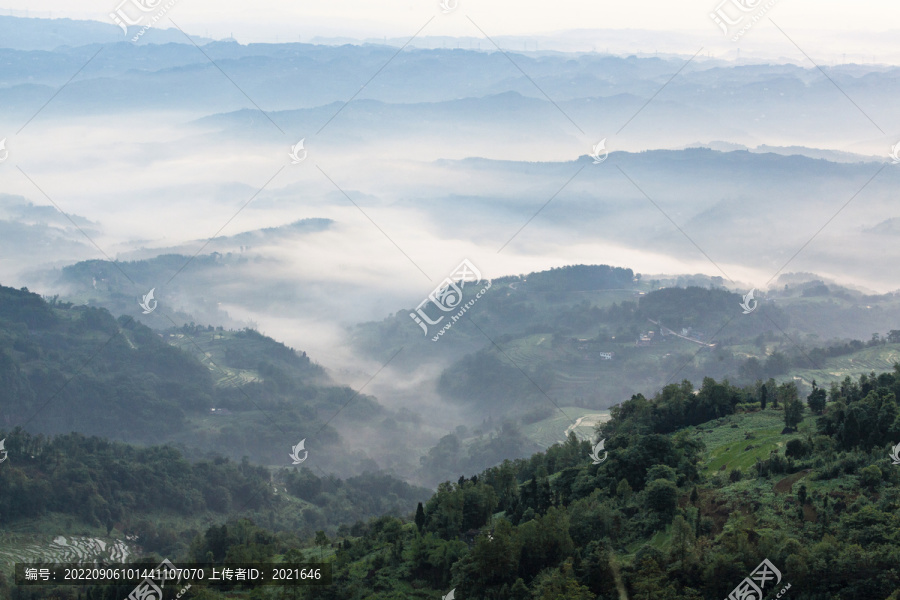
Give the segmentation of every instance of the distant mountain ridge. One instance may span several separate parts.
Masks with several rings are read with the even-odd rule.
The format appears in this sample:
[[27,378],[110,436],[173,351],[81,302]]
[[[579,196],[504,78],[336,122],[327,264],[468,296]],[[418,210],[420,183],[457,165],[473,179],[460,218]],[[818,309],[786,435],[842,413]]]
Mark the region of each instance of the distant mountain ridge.
[[[111,19],[108,23],[92,20],[74,20],[66,18],[45,19],[0,15],[0,47],[25,51],[52,51],[64,47],[71,47],[128,42],[142,28],[138,26],[130,26],[128,37]],[[154,27],[147,30],[140,38],[140,43],[153,43],[158,44],[187,42],[183,34],[175,28]],[[199,43],[209,40],[192,36]]]

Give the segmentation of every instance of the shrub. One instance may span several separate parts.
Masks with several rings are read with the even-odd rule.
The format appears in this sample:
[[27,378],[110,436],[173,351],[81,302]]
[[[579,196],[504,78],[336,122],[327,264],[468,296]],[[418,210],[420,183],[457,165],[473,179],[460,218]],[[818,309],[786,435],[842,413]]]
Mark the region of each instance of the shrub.
[[881,470],[875,465],[870,465],[860,470],[860,483],[870,488],[873,488],[881,482],[882,476]]
[[811,448],[800,439],[793,439],[788,441],[786,445],[785,456],[796,458],[803,458],[809,455]]

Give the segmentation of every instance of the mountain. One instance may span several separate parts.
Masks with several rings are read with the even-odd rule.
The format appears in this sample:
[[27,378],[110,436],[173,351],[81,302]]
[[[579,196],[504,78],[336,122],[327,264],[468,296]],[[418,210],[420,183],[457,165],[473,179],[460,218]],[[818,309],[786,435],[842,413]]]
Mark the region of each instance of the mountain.
[[[76,20],[65,18],[48,19],[28,18],[0,15],[0,47],[26,52],[43,51],[54,51],[64,47],[86,46],[96,44],[115,44],[128,39],[122,29],[111,20],[107,22]],[[184,34],[173,28],[152,28],[143,33],[138,40],[143,44],[185,43]],[[141,26],[130,26],[127,33],[133,37],[141,30]],[[210,41],[195,37],[195,41],[204,42]]]
[[[448,49],[408,48],[394,59],[397,48],[385,45],[239,44],[232,41],[194,40],[203,47],[203,54],[177,30],[150,29],[146,34],[157,38],[153,44],[133,44],[122,39],[116,25],[2,17],[0,29],[10,33],[2,82],[5,90],[0,106],[11,119],[24,122],[76,72],[79,76],[65,87],[66,110],[54,103],[47,106],[43,118],[156,112],[192,113],[195,118],[247,109],[254,110],[266,135],[278,136],[289,126],[270,113],[276,127],[258,112],[259,107],[269,113],[302,109],[328,113],[306,127],[307,135],[319,129],[352,98],[359,104],[358,118],[367,115],[366,102],[386,103],[413,114],[431,110],[439,123],[463,114],[456,124],[466,124],[473,118],[498,119],[505,137],[528,134],[507,125],[513,115],[537,128],[533,139],[545,138],[548,129],[575,142],[577,136],[611,137],[629,123],[622,145],[626,150],[683,146],[701,138],[756,147],[761,144],[832,147],[836,138],[860,140],[850,151],[885,157],[894,141],[883,124],[898,120],[892,100],[900,89],[900,69],[852,65],[824,68],[827,78],[817,69],[782,64],[734,65],[696,61],[680,73],[689,57],[649,58],[607,56],[592,53],[539,55]],[[527,113],[509,103],[495,100],[512,93],[529,98],[534,108]],[[847,102],[846,96],[879,110],[869,112],[882,131]],[[666,92],[644,110],[641,105],[661,91]],[[23,40],[39,38],[43,41],[33,48]],[[366,120],[365,130],[377,125],[377,121]],[[410,117],[396,119],[410,127]],[[334,125],[349,128],[342,119]],[[835,84],[847,95],[835,93]]]
[[[698,389],[688,382],[668,385],[649,399],[639,395],[623,402],[596,432],[604,444],[578,440],[574,435],[544,452],[445,482],[412,512],[384,516],[294,537],[240,517],[193,532],[183,531],[180,541],[151,538],[144,529],[133,529],[182,567],[200,561],[224,565],[240,560],[330,563],[331,585],[306,587],[305,594],[312,598],[401,596],[419,598],[456,595],[468,600],[555,598],[602,600],[669,598],[700,600],[725,597],[751,580],[767,594],[789,591],[798,597],[898,599],[895,564],[900,451],[900,365],[891,372],[863,376],[801,398],[794,384],[738,387],[706,377]],[[84,440],[58,439],[26,467],[16,467],[18,480],[32,486],[40,465],[46,469],[64,446],[82,460]],[[287,496],[314,497],[322,482],[305,470],[288,476]],[[201,489],[216,473],[235,468],[226,464],[194,466],[194,477],[180,481],[184,493]],[[126,587],[94,586],[89,597],[106,598],[129,591]],[[114,452],[124,464],[137,458],[123,448],[93,443],[100,453]],[[218,598],[234,593],[198,582],[203,597]],[[254,514],[273,521],[275,510],[265,502]],[[23,443],[46,448],[18,433],[15,446],[20,457]],[[12,585],[0,578],[0,589],[9,595]],[[361,489],[356,481],[342,487]],[[295,502],[286,497],[268,502]]]
[[[250,290],[250,295],[235,290],[229,280],[238,273],[278,267],[280,261],[265,254],[282,245],[288,245],[307,236],[326,231],[334,224],[332,220],[311,218],[280,226],[247,231],[230,236],[224,235],[208,240],[198,240],[173,246],[151,247],[135,244],[135,249],[120,253],[121,262],[117,267],[104,260],[87,260],[55,269],[37,268],[26,277],[41,287],[65,291],[66,298],[79,303],[91,303],[105,308],[117,314],[131,314],[138,320],[149,324],[154,320],[136,309],[135,295],[139,290],[141,295],[155,288],[157,297],[175,309],[172,318],[178,326],[194,321],[239,328],[247,326],[247,322],[231,318],[216,302],[211,302],[211,293],[219,286],[226,286],[231,300],[252,302],[256,290]],[[198,248],[208,253],[197,256]],[[173,323],[165,322],[162,327],[168,327]],[[187,277],[177,278],[183,271]],[[280,282],[266,285],[280,286]]]
[[[752,314],[743,314],[743,293],[725,289],[723,278],[650,276],[607,265],[579,265],[465,285],[458,306],[472,305],[458,321],[430,300],[419,307],[431,319],[445,317],[426,334],[413,318],[417,307],[398,311],[382,321],[357,324],[347,332],[357,359],[390,368],[373,383],[369,374],[363,382],[403,416],[402,428],[422,427],[411,447],[392,445],[393,429],[382,429],[388,438],[376,437],[356,447],[384,465],[403,470],[416,482],[434,485],[461,466],[476,472],[508,457],[524,456],[550,444],[582,416],[589,419],[635,393],[648,394],[673,381],[711,376],[742,383],[794,377],[806,393],[813,379],[826,383],[834,381],[831,371],[857,376],[872,366],[889,366],[897,341],[887,335],[900,324],[900,303],[895,294],[869,295],[808,274],[785,275],[769,290],[756,290]],[[58,284],[69,290],[66,301],[87,302],[131,317],[165,336],[164,340],[206,361],[219,387],[266,377],[254,361],[215,348],[220,343],[238,343],[235,332],[218,332],[222,325],[233,327],[234,323],[210,298],[229,296],[231,306],[243,300],[228,279],[267,264],[258,257],[237,253],[240,243],[293,234],[293,227],[221,240],[222,247],[236,253],[189,256],[165,255],[146,260],[119,264],[130,280],[114,265],[104,261],[82,262],[64,269]],[[256,305],[286,301],[277,278],[242,293]],[[146,315],[129,289],[152,289],[162,308]],[[398,378],[411,377],[435,394],[411,393]],[[184,269],[185,277],[168,286],[158,284]],[[875,353],[853,365],[853,352]],[[192,324],[204,320],[217,324],[214,331]],[[396,416],[384,415],[384,427],[395,427]],[[222,431],[217,451],[229,454]],[[558,423],[555,407],[566,407]],[[843,361],[840,367],[827,367],[832,360]]]
[[[424,588],[446,595],[452,589],[461,598],[672,598],[700,600],[725,597],[764,563],[771,576],[760,581],[767,595],[788,588],[797,598],[828,594],[841,598],[898,598],[893,566],[893,538],[898,534],[895,518],[900,471],[890,458],[890,449],[900,439],[900,371],[847,380],[833,389],[813,412],[824,416],[797,417],[795,429],[784,428],[785,419],[804,400],[798,400],[792,383],[779,386],[764,407],[751,401],[759,397],[756,388],[737,388],[707,377],[697,390],[688,382],[666,386],[652,398],[636,396],[613,410],[613,419],[597,429],[605,448],[574,438],[528,459],[512,462],[446,484],[424,506],[413,522],[373,522],[363,536],[345,537],[332,564],[336,567],[335,594],[348,595],[364,590],[386,597]],[[856,429],[855,418],[877,419],[872,428]],[[771,398],[779,398],[783,404],[773,409]]]
[[[192,459],[214,453],[238,460],[246,456],[258,463],[280,466],[290,465],[291,448],[305,439],[311,467],[352,475],[377,469],[376,455],[384,468],[409,469],[409,449],[405,443],[424,444],[422,436],[414,434],[414,416],[386,410],[373,398],[332,382],[309,357],[252,330],[228,331],[221,327],[186,325],[158,333],[126,316],[115,318],[105,309],[43,299],[27,290],[0,287],[0,378],[4,392],[0,425],[7,427],[24,426],[30,432],[52,435],[73,432],[142,444],[171,443]],[[387,434],[409,429],[406,443],[387,439]]]
[[[0,194],[0,253],[8,264],[4,269],[32,269],[44,267],[49,263],[65,260],[69,261],[89,258],[94,254],[79,229],[93,235],[97,231],[98,224],[78,215],[70,215],[71,221],[67,219],[53,207],[37,205],[20,196]],[[19,252],[23,248],[29,248],[29,252],[24,255]]]
[[805,374],[808,386],[814,372],[821,380],[831,378],[824,370],[826,356],[840,356],[836,340],[869,339],[878,348],[900,323],[900,302],[895,294],[868,295],[833,284],[826,285],[814,275],[786,277],[768,291],[756,290],[749,315],[744,313],[742,294],[724,288],[722,278],[659,278],[605,265],[578,265],[547,271],[495,279],[482,298],[474,298],[483,285],[465,285],[458,307],[472,305],[457,322],[433,300],[427,300],[420,310],[439,322],[424,333],[411,316],[419,314],[413,306],[381,321],[361,324],[353,329],[354,342],[362,353],[384,360],[399,348],[415,349],[398,357],[399,365],[414,373],[426,373],[433,364],[443,365],[436,387],[445,400],[463,406],[469,414],[523,418],[536,409],[578,405],[584,409],[607,409],[624,397],[652,391],[673,381],[715,376],[746,384],[760,378]]

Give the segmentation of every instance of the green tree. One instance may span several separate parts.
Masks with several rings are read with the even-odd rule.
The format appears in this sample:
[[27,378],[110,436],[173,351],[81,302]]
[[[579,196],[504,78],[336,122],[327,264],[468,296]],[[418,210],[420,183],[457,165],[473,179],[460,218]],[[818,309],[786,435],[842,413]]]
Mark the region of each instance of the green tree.
[[658,515],[663,525],[669,523],[674,515],[677,505],[677,488],[673,482],[663,479],[657,479],[649,484],[646,489],[646,507]]
[[616,491],[617,496],[621,498],[622,502],[627,504],[628,501],[631,497],[633,491],[627,480],[623,477],[619,482]]
[[523,580],[519,577],[510,589],[510,600],[529,600],[529,591]]
[[429,582],[431,586],[439,589],[448,588],[451,584],[450,580],[451,568],[463,555],[467,554],[468,549],[465,543],[459,540],[445,541],[438,538],[432,533],[427,532],[422,536],[418,536],[411,542],[409,563],[417,577],[421,577]]
[[634,600],[682,600],[673,584],[669,582],[666,574],[660,566],[658,560],[649,554],[635,559],[638,563],[633,583],[634,593],[628,597]]
[[797,386],[794,382],[790,382],[781,385],[778,390],[778,394],[784,405],[784,418],[786,427],[793,429],[802,421],[804,406],[799,397]]
[[770,377],[766,384],[765,384],[771,395],[772,405],[774,409],[778,409],[779,405],[778,386],[774,378]]
[[860,470],[860,483],[865,486],[869,487],[870,489],[876,487],[881,482],[882,476],[882,471],[875,465],[870,465]]
[[658,479],[663,479],[675,482],[677,481],[677,475],[676,470],[666,465],[655,465],[648,469],[646,479],[647,483],[654,481]]
[[695,541],[694,531],[690,524],[681,515],[677,515],[672,522],[672,543],[670,552],[672,561],[679,561],[683,567],[694,545]]
[[419,502],[416,509],[415,518],[415,523],[419,533],[421,533],[425,524],[426,519],[423,506],[421,502]]
[[519,573],[527,582],[534,577],[543,569],[557,565],[574,551],[574,544],[569,534],[569,519],[565,510],[551,507],[544,516],[539,515],[533,520],[519,526],[517,530],[517,541],[520,548]]
[[487,536],[479,536],[472,550],[452,566],[453,583],[462,597],[472,597],[487,596],[488,592],[499,588],[503,585],[513,585],[518,576],[520,547],[515,538],[512,525],[504,519],[499,519],[490,540]]
[[320,549],[320,557],[324,557],[324,548],[329,545],[330,542],[329,539],[323,530],[318,530],[320,531],[316,531],[315,538],[315,543]]
[[827,394],[825,390],[818,387],[815,380],[812,381],[812,391],[807,398],[807,402],[810,408],[810,410],[816,414],[821,415],[825,410]]
[[579,584],[573,573],[572,561],[570,557],[560,568],[544,573],[536,579],[531,597],[535,600],[595,600],[595,595],[586,587]]
[[785,416],[784,418],[786,427],[793,429],[803,420],[803,410],[804,408],[802,402],[798,399],[795,400],[792,400],[785,404]]

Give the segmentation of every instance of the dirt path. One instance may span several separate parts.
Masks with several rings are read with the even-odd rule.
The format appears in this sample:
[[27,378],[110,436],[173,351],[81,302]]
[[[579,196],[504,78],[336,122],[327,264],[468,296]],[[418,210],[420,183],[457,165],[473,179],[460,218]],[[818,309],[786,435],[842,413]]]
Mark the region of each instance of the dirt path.
[[[705,347],[714,348],[717,344],[710,344],[688,337],[681,335],[670,329],[664,326],[659,326],[669,335],[673,335],[677,337],[693,343],[698,344]],[[658,322],[648,318],[647,320],[656,325],[660,325]]]
[[584,415],[583,417],[579,417],[574,424],[569,426],[565,431],[564,434],[564,438],[568,438],[569,433],[576,428],[581,425],[581,422],[585,419]]
[[583,425],[585,426],[594,427],[598,424],[607,422],[611,419],[611,415],[607,413],[591,413],[578,418],[575,423],[566,428],[564,435],[564,440],[560,440],[561,444],[567,439],[570,432]]

